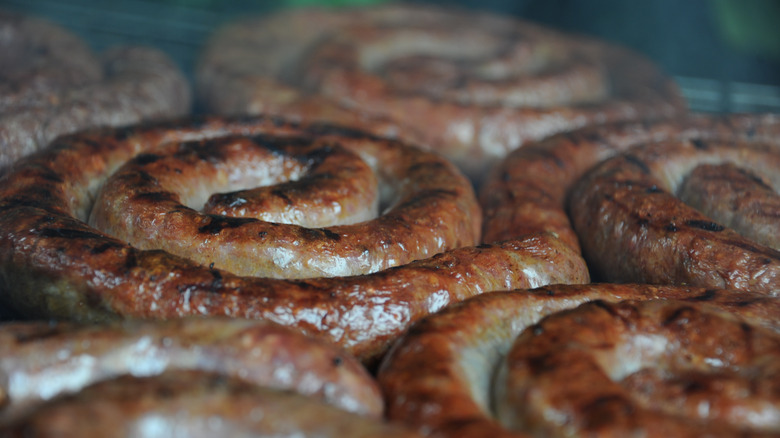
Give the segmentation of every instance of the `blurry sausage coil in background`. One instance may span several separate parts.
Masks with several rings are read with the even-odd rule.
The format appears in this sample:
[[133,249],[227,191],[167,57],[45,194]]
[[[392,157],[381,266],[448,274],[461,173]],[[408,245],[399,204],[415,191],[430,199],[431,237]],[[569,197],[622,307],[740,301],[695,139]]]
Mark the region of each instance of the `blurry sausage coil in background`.
[[98,55],[94,54],[85,42],[67,30],[45,20],[0,10],[0,133],[0,175],[18,158],[46,147],[55,137],[90,127],[109,125],[120,126],[143,121],[184,115],[190,111],[191,99],[190,85],[181,71],[165,53],[151,47],[129,46],[111,48]]
[[684,104],[675,84],[646,59],[626,49],[580,36],[567,35],[535,24],[493,14],[432,6],[388,4],[369,8],[357,8],[334,11],[313,9],[289,10],[227,24],[210,39],[196,69],[196,92],[205,110],[225,114],[278,114],[298,120],[323,120],[358,127],[376,134],[393,136],[438,151],[449,157],[470,177],[479,182],[486,168],[510,151],[532,140],[591,124],[671,116],[684,110]]

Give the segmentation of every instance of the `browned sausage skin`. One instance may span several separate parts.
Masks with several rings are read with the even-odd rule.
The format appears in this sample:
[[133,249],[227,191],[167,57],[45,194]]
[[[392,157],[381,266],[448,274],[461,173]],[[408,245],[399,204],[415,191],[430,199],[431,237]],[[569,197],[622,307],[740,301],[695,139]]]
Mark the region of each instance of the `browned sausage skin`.
[[302,120],[321,120],[353,126],[381,135],[393,136],[441,152],[455,162],[473,180],[480,181],[489,165],[526,143],[591,124],[671,116],[682,112],[685,105],[674,83],[646,59],[630,51],[586,38],[565,34],[524,21],[482,12],[432,6],[392,4],[335,11],[307,8],[238,20],[217,31],[207,45],[196,72],[196,90],[205,107],[222,114],[277,114]]
[[211,317],[207,318],[184,318],[172,321],[129,321],[107,324],[46,323],[40,322],[6,323],[0,327],[0,435],[5,436],[179,436],[212,436],[216,435],[249,436],[416,436],[413,432],[383,421],[383,402],[376,382],[359,361],[333,344],[302,335],[290,328],[266,321]]
[[[485,294],[456,304],[415,324],[394,346],[379,369],[378,378],[386,399],[388,418],[409,424],[434,436],[460,437],[481,436],[527,436],[528,430],[509,431],[494,417],[495,407],[492,392],[495,371],[517,336],[523,333],[534,334],[533,328],[546,316],[593,301],[616,302],[627,300],[666,300],[695,308],[716,308],[738,316],[744,327],[753,330],[742,333],[777,345],[780,329],[777,324],[780,307],[778,300],[757,293],[673,286],[590,284],[546,286],[538,289]],[[539,418],[557,418],[554,411],[535,415]],[[560,366],[562,373],[577,362]],[[502,381],[494,383],[497,387],[504,385]]]
[[85,325],[74,323],[17,322],[0,324],[0,371],[3,377],[0,387],[5,399],[0,418],[11,418],[31,405],[36,405],[61,393],[77,392],[91,383],[125,374],[141,377],[157,375],[167,370],[199,370],[237,377],[253,384],[294,391],[322,400],[346,410],[377,417],[382,415],[382,399],[373,379],[359,362],[339,348],[269,321],[211,317],[207,318],[185,318],[168,321],[126,321],[119,323]]
[[296,393],[255,386],[235,377],[192,371],[169,371],[160,375],[143,377],[128,375],[96,383],[76,394],[59,397],[4,428],[0,425],[0,434],[6,437],[55,436],[99,437],[118,436],[169,437],[260,436],[343,437],[417,437],[422,436],[400,426],[347,412]]
[[[0,185],[0,288],[4,300],[25,317],[41,316],[85,320],[97,320],[124,317],[166,318],[207,314],[254,318],[266,318],[329,338],[363,359],[379,357],[393,338],[415,320],[450,303],[482,292],[557,283],[587,283],[588,272],[580,256],[550,235],[542,233],[490,245],[473,246],[479,231],[479,215],[471,184],[452,165],[437,155],[418,151],[423,160],[414,162],[382,161],[388,174],[405,165],[417,176],[402,180],[425,194],[420,199],[402,199],[398,216],[388,213],[387,227],[402,227],[401,235],[379,231],[367,238],[387,247],[408,237],[404,233],[416,229],[426,230],[420,238],[436,244],[450,236],[455,240],[417,255],[424,258],[439,250],[445,253],[363,276],[289,280],[240,276],[155,249],[140,250],[85,224],[97,192],[110,173],[129,159],[148,163],[142,154],[159,145],[175,142],[207,142],[225,136],[270,134],[292,137],[309,135],[342,140],[346,143],[390,151],[390,143],[405,151],[409,146],[342,128],[323,125],[299,125],[268,117],[223,120],[212,118],[91,132],[60,139],[48,151],[23,161]],[[207,216],[204,230],[215,234],[241,227],[249,220]],[[337,229],[299,231],[304,239],[338,236]],[[457,220],[451,224],[424,213],[433,209]],[[409,209],[421,212],[420,219],[404,225]]]
[[[583,253],[592,269],[599,277],[619,282],[676,283],[711,287],[745,289],[777,296],[780,283],[780,252],[760,242],[751,241],[721,224],[716,211],[714,217],[705,216],[676,197],[678,187],[687,174],[701,164],[729,163],[765,176],[775,190],[780,189],[780,146],[767,143],[723,142],[694,139],[690,141],[659,142],[649,147],[634,148],[599,165],[580,181],[572,191],[569,205],[573,224],[583,246]],[[739,213],[748,224],[754,212],[745,209]]]
[[[749,161],[761,162],[764,177],[770,182],[778,172],[766,169],[777,160],[777,139],[780,132],[780,119],[774,115],[736,115],[721,117],[690,116],[681,120],[650,123],[628,123],[590,128],[554,137],[516,151],[494,169],[480,193],[480,199],[485,215],[483,239],[487,241],[544,230],[553,233],[574,248],[579,249],[581,243],[591,245],[597,240],[601,246],[585,250],[600,281],[673,282],[718,287],[750,287],[772,292],[773,274],[763,271],[773,271],[778,259],[777,251],[770,249],[757,249],[752,256],[731,256],[731,250],[714,249],[720,256],[708,260],[723,259],[725,267],[711,267],[723,278],[695,283],[695,273],[686,273],[687,253],[698,251],[690,245],[666,245],[667,249],[679,252],[676,260],[668,255],[648,254],[657,240],[641,237],[642,232],[628,233],[629,229],[642,229],[646,215],[663,214],[668,204],[657,210],[638,205],[647,202],[639,194],[659,197],[674,193],[683,177],[682,169],[692,169],[695,161],[705,164],[733,161],[735,165]],[[627,189],[633,186],[637,210],[617,212],[626,205],[615,202],[611,209],[605,208],[616,193],[607,194],[607,189],[614,190],[606,183],[589,188],[594,203],[586,203],[586,188],[580,188],[581,178],[602,161],[625,153],[612,165],[616,178],[623,163],[632,169],[621,174],[623,184],[614,178],[613,183]],[[715,233],[701,228],[720,221],[689,212],[691,224],[701,224],[693,239],[706,247]],[[674,187],[649,179],[648,167],[665,181],[674,173]],[[619,265],[631,263],[633,271],[607,272],[613,262]],[[651,265],[677,264],[666,269],[645,267],[643,261]],[[674,150],[681,162],[666,156]],[[743,265],[753,265],[753,274],[743,269]],[[735,244],[749,251],[753,244]],[[642,153],[652,158],[653,163],[645,163]],[[622,233],[620,239],[615,236],[606,237],[610,233]],[[613,172],[604,165],[603,174]],[[577,221],[578,227],[576,232],[571,219]],[[687,152],[679,152],[674,142]],[[748,215],[746,211],[740,211],[740,217]],[[704,267],[690,271],[711,270]],[[760,217],[758,211],[750,216]],[[621,250],[612,247],[616,242]]]
[[87,128],[106,125],[117,126],[148,120],[183,116],[189,112],[191,101],[190,87],[181,71],[165,54],[156,49],[143,47],[116,47],[97,55],[90,50],[84,41],[68,31],[46,20],[0,10],[0,31],[3,35],[0,48],[0,175],[16,160],[45,147],[54,137]]

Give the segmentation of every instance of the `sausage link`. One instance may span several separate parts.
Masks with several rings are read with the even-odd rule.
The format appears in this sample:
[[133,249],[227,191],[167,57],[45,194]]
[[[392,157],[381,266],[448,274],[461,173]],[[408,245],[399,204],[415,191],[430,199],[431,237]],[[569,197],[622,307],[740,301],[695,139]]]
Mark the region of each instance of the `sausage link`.
[[[777,251],[748,241],[725,229],[720,233],[719,219],[707,218],[673,200],[687,172],[699,164],[732,162],[736,166],[750,165],[777,191],[776,181],[777,141],[780,130],[780,119],[774,115],[734,115],[719,117],[692,116],[678,121],[627,123],[590,128],[550,138],[512,153],[492,173],[479,193],[484,215],[483,241],[501,240],[531,232],[548,231],[578,251],[583,244],[583,252],[596,281],[645,282],[668,282],[716,287],[745,288],[774,293],[777,258]],[[740,210],[738,216],[758,218],[759,214]],[[772,223],[771,207],[764,203],[759,208],[767,210]]]
[[191,91],[186,79],[176,65],[163,53],[155,49],[143,47],[120,47],[112,48],[99,55],[92,53],[84,42],[68,31],[42,19],[0,11],[0,33],[4,34],[0,46],[0,108],[0,174],[4,173],[14,161],[46,147],[55,137],[91,127],[104,126],[120,126],[141,121],[182,116],[190,111]]
[[[542,233],[477,247],[480,224],[479,210],[470,182],[451,164],[435,154],[413,150],[405,144],[330,125],[290,123],[275,117],[222,119],[208,118],[88,132],[59,139],[46,153],[24,160],[0,183],[0,289],[7,304],[23,316],[87,320],[126,318],[174,318],[190,315],[224,315],[247,318],[266,318],[332,340],[366,361],[377,360],[396,336],[414,321],[457,300],[489,291],[539,286],[550,283],[580,283],[589,281],[587,269],[580,256],[549,234]],[[126,162],[151,163],[158,145],[187,142],[194,146],[218,143],[218,138],[237,136],[287,138],[320,138],[321,143],[342,142],[380,170],[380,180],[409,171],[407,177],[395,176],[401,187],[390,190],[403,194],[378,221],[381,226],[363,237],[349,237],[338,227],[322,229],[298,229],[292,237],[303,242],[309,240],[364,239],[362,245],[383,244],[391,257],[408,257],[411,252],[418,260],[365,275],[327,278],[281,279],[242,276],[157,249],[140,249],[87,225],[93,201],[109,174]],[[207,215],[201,234],[226,235],[258,220]],[[421,244],[407,243],[413,230],[422,230]],[[396,159],[399,150],[416,158],[410,161]],[[169,199],[157,192],[142,197]],[[311,251],[297,257],[301,259],[319,254]]]
[[309,8],[238,20],[223,27],[210,38],[196,70],[196,91],[204,107],[221,114],[275,114],[306,121],[316,120],[355,126],[379,135],[391,136],[441,152],[455,162],[474,182],[482,180],[487,169],[511,150],[555,133],[611,121],[666,117],[682,112],[685,105],[674,83],[646,59],[626,49],[562,33],[528,22],[492,14],[432,6],[394,4],[332,11]]
[[178,371],[150,377],[123,376],[113,380],[96,383],[77,394],[58,398],[4,428],[0,427],[0,434],[7,437],[38,436],[78,436],[82,437],[125,436],[168,437],[172,435],[194,437],[233,436],[395,437],[417,437],[421,436],[402,427],[340,410],[298,394],[250,385],[239,379],[193,371]]
[[[490,436],[511,437],[529,436],[530,430],[508,430],[495,418],[494,386],[499,388],[506,383],[497,379],[495,372],[519,335],[530,337],[545,330],[534,330],[545,317],[589,302],[616,303],[628,300],[663,300],[698,309],[718,309],[741,319],[746,335],[778,345],[780,327],[777,323],[780,312],[780,301],[759,293],[674,286],[599,284],[581,285],[552,285],[530,290],[487,293],[455,304],[414,324],[387,354],[378,371],[379,382],[385,396],[388,417],[435,436],[452,437]],[[717,333],[701,331],[699,343],[716,347]],[[559,372],[565,374],[567,369],[576,369],[579,362],[573,361],[558,365]],[[534,415],[538,418],[558,419],[554,409]],[[581,331],[595,330],[586,324],[578,325],[570,321],[568,327],[580,327]],[[577,383],[558,384],[562,390]],[[722,346],[722,354],[728,354],[730,347]],[[526,402],[527,408],[532,409],[536,402]],[[642,350],[642,344],[637,340],[636,349]],[[742,338],[750,349],[749,339]]]
[[43,402],[60,394],[74,393],[93,383],[125,375],[140,377],[155,376],[170,370],[193,370],[241,379],[248,384],[296,392],[326,402],[344,410],[375,417],[382,415],[382,399],[375,382],[360,362],[331,344],[305,336],[286,327],[267,321],[224,318],[187,318],[169,321],[127,321],[108,324],[85,325],[74,323],[18,322],[0,324],[0,391],[3,395],[0,410],[0,423],[11,421]]

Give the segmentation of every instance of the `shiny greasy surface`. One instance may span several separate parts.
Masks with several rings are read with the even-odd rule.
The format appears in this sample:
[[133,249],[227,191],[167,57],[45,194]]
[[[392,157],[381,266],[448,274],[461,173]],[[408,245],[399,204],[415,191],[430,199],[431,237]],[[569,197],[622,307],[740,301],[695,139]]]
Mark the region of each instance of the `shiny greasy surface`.
[[7,422],[45,401],[64,393],[76,392],[95,382],[127,374],[139,377],[154,376],[169,370],[197,370],[242,379],[249,384],[296,392],[352,412],[377,417],[382,415],[382,400],[374,380],[357,360],[331,344],[301,334],[268,321],[227,318],[186,318],[170,321],[128,321],[120,323],[83,325],[74,323],[8,322],[0,326],[0,422]]
[[95,126],[110,125],[116,126],[147,120],[185,115],[190,109],[190,88],[185,77],[168,57],[156,49],[137,47],[114,48],[96,56],[80,38],[60,27],[43,19],[0,11],[0,134],[0,175],[14,160],[43,148],[56,136]]
[[[425,258],[446,250],[478,243],[481,216],[472,190],[460,173],[440,157],[400,143],[335,131],[308,132],[304,129],[299,136],[289,133],[274,135],[273,131],[244,139],[230,137],[167,146],[135,157],[108,179],[99,194],[90,221],[98,228],[141,249],[161,249],[214,268],[227,270],[237,275],[282,278],[330,277],[366,274]],[[241,188],[242,182],[249,187],[257,186],[280,205],[283,215],[292,216],[289,224],[280,224],[280,218],[254,218],[245,214],[217,215],[199,211],[203,203],[191,199],[206,199],[209,194]],[[302,226],[293,217],[307,215],[308,211],[358,209],[365,210],[364,219],[353,225]],[[365,196],[363,192],[377,189],[377,182],[385,194],[383,214],[377,216],[376,194]],[[252,180],[252,173],[270,173],[278,178]],[[234,205],[245,200],[240,193],[226,193]],[[287,211],[290,206],[299,211]]]
[[[780,144],[718,141],[695,139],[691,140],[658,142],[650,147],[634,148],[599,165],[577,184],[571,193],[569,206],[574,227],[580,237],[584,255],[600,278],[621,282],[630,281],[656,283],[671,283],[755,290],[774,295],[780,294],[780,253],[759,241],[753,241],[726,227],[716,217],[708,217],[681,201],[676,195],[681,182],[690,171],[702,164],[728,163],[754,172],[765,177],[776,194],[780,188]],[[757,210],[749,208],[738,211],[744,222],[749,223]],[[715,195],[714,201],[733,208],[726,200]]]
[[[751,323],[742,323],[735,333],[733,325],[724,325],[722,334],[719,328],[701,332],[697,342],[708,347],[717,347],[716,340],[727,333],[745,341],[741,348],[751,348],[750,340],[773,343],[778,343],[780,307],[778,300],[758,293],[671,286],[591,284],[548,286],[536,289],[485,294],[456,304],[415,324],[391,350],[379,369],[378,378],[385,396],[388,417],[410,425],[433,436],[449,437],[528,436],[529,430],[510,431],[502,426],[494,416],[496,407],[492,387],[498,365],[518,335],[534,336],[536,324],[546,316],[593,301],[616,302],[627,300],[668,300],[693,308],[692,315],[702,306],[725,310]],[[577,371],[578,361],[566,361],[559,366],[541,367],[562,373],[561,379],[568,379],[567,370]],[[534,418],[559,418],[558,413],[551,408],[534,414]],[[702,378],[691,383],[691,389],[717,380]],[[562,430],[548,430],[542,436],[566,435]],[[553,384],[552,387],[562,391],[577,384]],[[777,382],[776,373],[765,376],[763,382]],[[691,394],[691,401],[699,400],[696,394]],[[674,323],[683,324],[682,315]],[[494,384],[500,388],[505,381],[499,381]],[[590,333],[586,324],[581,331]],[[729,348],[723,348],[722,354],[728,354]]]
[[[777,251],[737,237],[725,228],[721,234],[719,219],[707,218],[690,210],[672,210],[672,198],[687,173],[699,164],[732,163],[743,168],[750,161],[761,162],[757,170],[777,191],[777,171],[771,167],[778,157],[777,146],[780,135],[780,118],[774,115],[741,115],[716,118],[702,116],[667,122],[622,124],[592,128],[554,137],[514,152],[496,168],[480,191],[480,200],[485,214],[483,239],[489,241],[529,232],[547,231],[554,233],[573,248],[579,249],[580,243],[600,246],[585,250],[586,258],[601,281],[670,282],[718,287],[750,287],[770,293],[777,285],[772,273],[779,260]],[[603,175],[615,178],[590,188],[591,197],[598,200],[587,205],[581,178],[601,162],[624,153],[612,168],[602,167]],[[771,196],[768,204],[739,210],[738,217],[754,217],[772,222]],[[728,203],[720,192],[711,196],[722,206]],[[658,172],[660,180],[650,180],[650,168]],[[652,156],[653,163],[645,163],[642,153]],[[575,232],[569,212],[579,222]],[[708,271],[716,272],[715,278],[703,279]],[[688,266],[689,261],[699,258],[698,265]],[[674,152],[676,142],[685,152]],[[631,264],[631,271],[616,268]],[[567,199],[572,202],[572,210],[568,211]],[[651,199],[665,200],[651,205]],[[738,208],[752,204],[734,204]],[[637,209],[628,210],[632,202]]]
[[[96,192],[110,173],[129,159],[162,143],[202,140],[228,135],[255,135],[264,132],[296,136],[302,133],[343,136],[375,142],[374,138],[355,131],[323,125],[299,126],[274,118],[208,119],[93,132],[60,139],[46,152],[25,160],[0,182],[0,292],[5,303],[26,318],[39,316],[84,320],[136,317],[170,318],[205,314],[270,319],[315,334],[322,334],[362,358],[376,357],[386,349],[389,342],[412,322],[455,301],[487,291],[539,286],[551,283],[587,283],[589,274],[581,257],[552,236],[541,233],[494,244],[457,248],[429,258],[364,276],[294,280],[243,277],[158,250],[140,250],[85,224]],[[428,208],[453,199],[468,199],[472,189],[464,177],[443,192],[430,193],[419,208]],[[431,161],[415,170],[424,175],[434,175],[452,167],[429,154]],[[204,230],[218,234],[224,229],[229,231],[236,220],[216,220]],[[367,238],[381,239],[389,247],[403,236],[376,234]],[[467,201],[456,210],[467,216],[476,205]],[[437,232],[449,232],[449,223],[432,223]],[[391,167],[400,163],[386,162]]]
[[180,437],[251,437],[262,436],[329,437],[410,437],[418,435],[397,425],[390,425],[379,420],[346,412],[299,394],[255,386],[240,379],[195,371],[175,371],[151,377],[125,376],[95,384],[74,395],[59,397],[23,418],[4,428],[0,425],[0,435],[13,437],[52,436],[105,437],[109,436]]
[[205,107],[222,114],[268,113],[281,114],[303,120],[324,120],[357,126],[377,134],[395,136],[445,153],[474,180],[481,180],[486,169],[506,153],[528,142],[593,123],[669,116],[678,113],[685,106],[674,84],[647,60],[627,50],[577,36],[567,35],[523,21],[479,12],[429,6],[396,4],[374,7],[337,10],[300,9],[238,20],[217,31],[208,43],[197,68],[196,89]]
[[725,312],[718,312],[686,302],[656,301],[609,303],[593,301],[546,318],[522,333],[514,343],[499,374],[506,379],[495,386],[498,418],[509,427],[531,430],[536,436],[592,434],[602,436],[639,435],[649,437],[687,436],[735,436],[741,433],[780,434],[780,334],[758,328]]

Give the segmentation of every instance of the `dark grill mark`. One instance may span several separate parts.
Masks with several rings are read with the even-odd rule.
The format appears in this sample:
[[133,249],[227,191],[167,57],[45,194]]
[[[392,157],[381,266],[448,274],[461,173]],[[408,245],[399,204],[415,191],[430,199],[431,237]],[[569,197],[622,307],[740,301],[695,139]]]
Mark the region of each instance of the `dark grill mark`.
[[663,191],[655,185],[652,185],[652,186],[646,189],[646,193],[651,194],[658,193],[662,193]]
[[758,176],[752,172],[738,166],[737,171],[763,188],[769,190],[775,190]]
[[61,228],[44,228],[37,232],[40,237],[49,238],[83,239],[101,239],[106,237],[100,234],[84,230]]
[[436,161],[432,162],[419,162],[409,166],[407,170],[409,174],[422,171],[423,173],[432,172],[438,171],[444,168],[446,166],[441,162]]
[[631,154],[626,154],[624,157],[626,161],[636,166],[645,174],[650,174],[651,172],[649,168],[645,162],[641,160],[637,157]]
[[210,218],[209,223],[198,228],[198,233],[210,234],[215,235],[220,233],[224,229],[238,228],[248,223],[258,222],[258,219],[248,218],[240,218],[215,215],[206,215]]
[[304,159],[309,166],[315,166],[320,163],[322,163],[325,159],[334,154],[336,150],[341,150],[340,146],[336,144],[326,144],[321,147],[318,147],[310,151],[306,154]]
[[[583,411],[589,414],[591,423],[590,426],[594,426],[603,422],[609,422],[613,420],[612,416],[619,413],[630,414],[634,412],[634,407],[629,401],[617,394],[612,394],[599,397],[582,406]],[[595,413],[606,409],[612,415],[594,415]]]
[[687,306],[682,306],[674,311],[671,315],[667,317],[665,321],[663,321],[662,326],[668,326],[674,324],[684,323],[688,321],[688,315],[693,312],[695,312],[694,308]]
[[154,154],[147,153],[143,153],[135,156],[132,160],[132,162],[138,165],[143,166],[153,163],[161,159],[162,157],[158,155]]
[[281,199],[288,205],[293,205],[293,200],[282,190],[276,189],[271,191],[272,194],[277,197]]
[[41,202],[34,198],[17,196],[15,196],[4,200],[4,202],[0,203],[0,210],[6,210],[18,208],[37,208],[44,209],[48,206],[46,204]]
[[684,223],[688,226],[712,232],[719,232],[724,230],[724,227],[714,222],[702,220],[689,220]]
[[266,150],[279,157],[290,157],[305,165],[309,163],[310,159],[303,155],[291,153],[291,149],[296,148],[300,148],[313,144],[313,139],[306,137],[282,137],[263,134],[252,136],[252,142],[258,147]]
[[664,229],[669,232],[675,232],[679,231],[679,229],[676,224],[672,223],[665,225]]
[[59,184],[65,182],[61,175],[48,168],[40,167],[36,173],[36,177],[53,183]]
[[307,127],[306,132],[312,136],[331,135],[352,139],[380,140],[380,137],[358,130],[325,123],[313,123]]
[[216,290],[221,288],[223,284],[223,278],[219,270],[218,270],[211,268],[210,271],[213,277],[213,280],[211,286],[211,290]]
[[689,142],[695,147],[693,148],[695,148],[699,150],[706,150],[708,149],[708,145],[704,140],[700,139],[694,139]]
[[705,292],[699,295],[688,298],[688,301],[711,301],[717,298],[717,294],[718,294],[717,290],[706,290]]
[[96,255],[103,254],[109,250],[122,248],[124,245],[114,242],[106,242],[101,244],[90,249],[90,253]]
[[176,195],[170,192],[149,192],[145,193],[138,193],[133,197],[139,201],[146,201],[154,203],[167,202],[178,202]]
[[124,266],[127,271],[131,270],[137,267],[138,267],[138,262],[135,250],[131,249],[132,250],[128,251],[125,259],[125,263]]
[[334,241],[338,241],[341,239],[341,235],[330,230],[326,228],[300,228],[302,237],[306,238],[310,240],[317,240],[323,238]]
[[111,135],[114,139],[119,141],[123,141],[129,138],[135,134],[138,130],[137,126],[132,126],[121,127],[113,129]]

